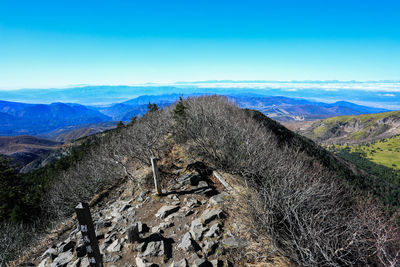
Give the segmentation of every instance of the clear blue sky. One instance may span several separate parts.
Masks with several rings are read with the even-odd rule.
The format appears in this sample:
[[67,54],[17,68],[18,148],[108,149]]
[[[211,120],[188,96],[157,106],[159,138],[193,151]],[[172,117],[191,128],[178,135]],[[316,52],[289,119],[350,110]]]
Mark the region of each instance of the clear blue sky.
[[130,84],[146,82],[165,82],[222,79],[245,80],[331,80],[365,80],[400,79],[400,1],[338,0],[303,1],[266,0],[262,1],[246,0],[241,1],[195,0],[176,1],[172,0],[124,0],[97,1],[85,0],[0,0],[0,89],[53,87],[81,84]]

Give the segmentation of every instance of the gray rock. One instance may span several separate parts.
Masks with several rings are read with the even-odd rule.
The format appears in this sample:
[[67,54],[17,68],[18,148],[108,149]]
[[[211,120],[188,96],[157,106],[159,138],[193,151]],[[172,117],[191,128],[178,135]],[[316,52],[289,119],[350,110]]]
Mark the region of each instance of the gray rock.
[[222,245],[226,248],[242,248],[246,246],[247,246],[247,241],[243,240],[239,238],[233,237],[228,237],[222,240]]
[[43,258],[44,257],[51,257],[52,260],[53,258],[53,260],[57,257],[58,253],[58,251],[54,248],[50,248],[48,249],[43,253],[41,257]]
[[156,217],[164,218],[173,213],[179,210],[179,206],[172,206],[166,205],[168,206],[164,206],[159,209],[156,215]]
[[116,239],[112,244],[107,247],[107,251],[110,252],[117,252],[121,251],[122,245],[120,244],[118,239]]
[[210,240],[212,241],[206,241],[203,250],[207,256],[209,256],[215,253],[215,251],[218,247],[218,242],[214,240]]
[[209,200],[212,205],[217,205],[222,203],[228,199],[229,195],[227,192],[223,192],[219,194],[211,197],[210,200]]
[[198,188],[203,188],[208,187],[208,183],[205,181],[199,181],[198,186]]
[[185,217],[189,216],[193,214],[194,214],[193,210],[189,210],[185,213]]
[[111,258],[111,262],[115,263],[116,262],[120,260],[121,258],[122,260],[122,256],[118,255],[115,256]]
[[51,259],[48,257],[44,259],[39,263],[38,267],[46,267],[50,266],[51,263]]
[[138,257],[136,257],[135,262],[136,262],[136,266],[139,267],[153,267],[158,266],[158,265],[150,263],[147,263],[149,262],[145,259]]
[[187,267],[189,266],[186,259],[182,259],[182,260],[176,262],[174,260],[169,267]]
[[221,209],[208,209],[204,211],[200,218],[203,224],[205,225],[214,220],[218,218],[222,218],[223,212]]
[[193,208],[198,207],[201,205],[201,202],[196,199],[191,199],[184,201],[186,202],[186,206],[189,208]]
[[159,224],[161,225],[157,226],[156,226],[152,228],[152,232],[155,233],[159,232],[159,231],[167,229],[173,226],[174,226],[174,222],[170,221],[171,222],[164,222]]
[[111,221],[105,220],[101,221],[100,221],[96,223],[96,228],[99,229],[107,228],[111,226],[112,225]]
[[139,257],[136,257],[135,261],[137,266],[138,267],[147,267],[149,266],[146,260]]
[[127,210],[132,207],[131,205],[127,204],[123,205],[119,210],[119,212],[125,212],[123,211]]
[[163,256],[164,254],[164,242],[162,241],[154,241],[148,243],[146,249],[143,253],[142,255],[143,257],[152,256],[152,257],[157,256]]
[[181,242],[178,246],[178,248],[183,250],[186,251],[196,251],[199,249],[199,245],[193,240],[190,233],[188,231],[183,237]]
[[72,261],[74,257],[73,258],[73,254],[71,251],[67,251],[67,252],[60,253],[54,260],[52,264],[51,263],[51,267],[63,267],[67,266],[68,263]]
[[221,233],[221,225],[219,223],[215,223],[215,224],[211,226],[209,230],[205,235],[206,238],[210,238],[219,236]]
[[90,265],[87,257],[83,257],[85,258],[82,258],[80,263],[80,267],[89,267]]
[[199,218],[192,221],[190,229],[190,233],[193,239],[197,241],[202,239],[203,233],[208,229],[203,226],[203,225],[200,218]]
[[67,266],[68,267],[80,267],[81,265],[81,259],[78,259],[73,262],[68,263]]

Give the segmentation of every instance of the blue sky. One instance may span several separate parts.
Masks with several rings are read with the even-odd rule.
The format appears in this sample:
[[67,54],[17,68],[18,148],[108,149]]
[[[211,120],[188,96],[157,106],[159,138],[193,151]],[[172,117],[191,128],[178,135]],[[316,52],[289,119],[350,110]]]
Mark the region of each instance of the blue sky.
[[0,0],[0,89],[60,87],[81,84],[132,84],[150,82],[162,82],[212,80],[216,79],[251,80],[400,80],[400,1],[370,0],[356,1],[349,0],[291,1],[257,1],[253,0],[239,1],[200,0],[196,1],[136,0],[114,1],[68,0],[46,1]]

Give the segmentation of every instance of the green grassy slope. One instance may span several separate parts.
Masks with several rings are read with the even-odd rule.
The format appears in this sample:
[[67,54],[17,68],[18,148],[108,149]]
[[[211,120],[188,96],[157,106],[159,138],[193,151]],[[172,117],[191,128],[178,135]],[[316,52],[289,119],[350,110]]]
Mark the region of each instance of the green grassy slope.
[[300,133],[316,141],[328,143],[353,143],[369,141],[392,136],[397,133],[400,133],[400,111],[391,111],[393,112],[388,112],[372,114],[368,114],[355,116],[343,116],[330,118],[316,122],[308,129]]
[[350,153],[359,153],[363,157],[373,162],[393,169],[400,170],[400,136],[394,136],[394,137],[362,145],[354,145],[350,146],[336,145],[336,149],[343,149],[347,148]]

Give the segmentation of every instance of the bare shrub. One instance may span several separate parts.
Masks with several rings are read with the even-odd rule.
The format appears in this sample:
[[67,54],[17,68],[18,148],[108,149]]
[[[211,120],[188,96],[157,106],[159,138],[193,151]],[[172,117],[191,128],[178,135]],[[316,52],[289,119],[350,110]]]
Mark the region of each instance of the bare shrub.
[[92,151],[85,159],[77,163],[73,168],[62,173],[53,183],[41,208],[49,215],[57,219],[61,219],[73,212],[73,208],[81,201],[88,201],[105,186],[123,177],[123,174],[118,166],[108,158]]
[[[192,151],[210,160],[216,167],[241,176],[249,187],[255,192],[254,197],[248,204],[249,215],[253,218],[256,234],[270,234],[276,246],[282,247],[292,261],[303,266],[334,266],[365,265],[375,261],[379,257],[378,247],[371,247],[370,240],[380,239],[367,231],[363,222],[357,214],[355,202],[351,195],[351,190],[337,177],[331,173],[316,160],[304,153],[299,153],[294,146],[288,146],[270,129],[256,121],[225,98],[217,96],[188,99],[185,103],[185,118],[175,130],[180,140],[185,140],[192,145]],[[393,244],[386,243],[394,249]]]
[[130,163],[137,162],[149,166],[151,157],[160,157],[169,146],[166,137],[170,131],[172,123],[171,116],[171,112],[156,111],[148,113],[131,125],[127,127],[122,127],[113,132],[106,133],[100,141],[98,145],[94,146],[82,161],[76,163],[74,167],[64,172],[53,182],[42,207],[50,217],[60,219],[72,213],[74,208],[79,201],[88,201],[97,193],[107,185],[123,177],[129,177],[132,181],[136,180],[130,170]]
[[4,266],[8,266],[8,262],[15,259],[16,256],[21,254],[26,251],[29,245],[30,245],[30,241],[34,240],[36,233],[35,228],[32,226],[29,227],[22,224],[0,223],[0,267]]
[[360,199],[358,201],[358,216],[361,220],[363,224],[363,229],[368,232],[368,236],[372,237],[369,241],[370,251],[379,259],[374,263],[378,265],[391,267],[400,266],[400,227],[395,222],[395,215],[388,219],[383,213],[381,208],[370,200]]

